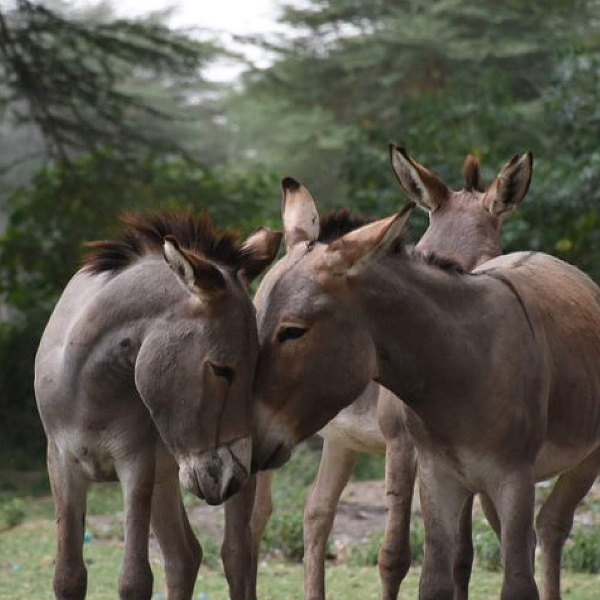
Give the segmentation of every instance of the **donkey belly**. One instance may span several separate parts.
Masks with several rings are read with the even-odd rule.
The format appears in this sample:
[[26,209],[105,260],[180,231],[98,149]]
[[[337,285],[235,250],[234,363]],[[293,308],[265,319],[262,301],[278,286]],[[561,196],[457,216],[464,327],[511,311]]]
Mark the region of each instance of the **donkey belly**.
[[317,433],[323,438],[360,453],[385,454],[385,441],[378,424],[377,415],[377,401],[380,387],[372,382],[357,400],[337,414],[335,418]]

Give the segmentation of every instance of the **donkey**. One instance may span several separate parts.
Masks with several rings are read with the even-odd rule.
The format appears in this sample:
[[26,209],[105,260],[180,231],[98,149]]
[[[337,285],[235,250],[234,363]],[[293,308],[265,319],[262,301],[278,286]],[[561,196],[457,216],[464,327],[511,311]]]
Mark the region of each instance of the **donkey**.
[[[544,566],[544,599],[560,599],[560,555],[572,524],[574,510],[591,486],[600,467],[600,289],[580,270],[543,253],[521,252],[492,259],[468,274],[448,268],[447,261],[433,265],[406,250],[402,237],[413,203],[396,215],[362,227],[329,244],[318,244],[318,222],[314,221],[315,204],[307,190],[291,179],[283,180],[287,258],[274,267],[263,281],[256,301],[260,348],[254,391],[258,403],[256,459],[261,466],[285,461],[294,445],[321,428],[375,379],[406,403],[406,426],[417,446],[420,493],[426,529],[426,552],[420,584],[421,600],[448,600],[454,597],[452,568],[460,535],[459,516],[474,493],[485,492],[494,511],[493,523],[501,538],[504,578],[501,596],[503,600],[537,600],[539,596],[534,577],[534,482],[560,476],[538,517],[537,527]],[[500,177],[486,193],[491,204],[500,202],[524,181],[508,182]],[[431,190],[414,185],[415,193],[430,201]]]
[[91,482],[119,480],[123,489],[125,549],[118,590],[121,598],[150,599],[154,579],[147,559],[150,521],[164,555],[169,599],[191,599],[202,551],[189,525],[180,495],[179,484],[211,504],[218,504],[239,490],[249,475],[252,450],[252,416],[251,391],[258,350],[255,311],[247,289],[248,283],[273,261],[281,235],[262,228],[241,244],[236,234],[216,232],[207,214],[196,219],[190,213],[124,217],[124,229],[119,240],[95,243],[84,267],[71,279],[57,304],[42,337],[35,363],[35,391],[39,411],[48,440],[47,463],[58,520],[58,545],[53,589],[58,600],[85,598],[87,575],[82,552],[87,488]]
[[[408,435],[401,435],[405,427],[401,406],[388,391],[373,382],[355,402],[341,412],[318,433],[324,440],[319,472],[306,503],[304,516],[305,578],[304,592],[307,600],[325,599],[325,559],[327,539],[330,535],[339,498],[350,477],[358,453],[386,454],[388,516],[380,560],[383,600],[394,599],[411,562],[409,535],[410,513],[416,466],[413,445]],[[519,205],[527,190],[524,186],[514,188],[518,193],[493,206],[484,192],[479,161],[469,154],[463,166],[464,190],[453,191],[435,174],[412,159],[403,148],[390,145],[390,160],[397,179],[404,192],[429,214],[430,225],[416,248],[428,254],[451,257],[467,271],[502,252],[501,227],[504,215]],[[262,471],[257,476],[257,491],[252,513],[253,571],[248,598],[256,598],[256,567],[261,539],[272,510],[271,487],[273,471]],[[345,220],[345,214],[321,217],[319,241],[329,242],[366,222],[356,219]],[[516,156],[502,168],[498,178],[513,179],[531,177],[531,155],[527,154],[520,158]],[[465,564],[459,587],[467,589],[472,551],[465,547],[466,557],[458,557],[458,564]],[[426,205],[412,189],[415,180],[421,188],[432,190]],[[466,534],[470,536],[470,511],[465,509]],[[228,569],[240,576],[241,569]],[[378,422],[378,397],[381,427]],[[240,504],[240,498],[229,501]],[[241,531],[237,522],[234,531]],[[242,542],[230,540],[229,545]],[[236,592],[244,586],[234,586]]]

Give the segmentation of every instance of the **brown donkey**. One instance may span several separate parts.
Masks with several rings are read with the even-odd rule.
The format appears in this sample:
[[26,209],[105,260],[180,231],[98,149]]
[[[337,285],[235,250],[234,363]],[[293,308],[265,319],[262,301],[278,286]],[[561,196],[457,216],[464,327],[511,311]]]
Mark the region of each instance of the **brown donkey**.
[[[289,179],[284,181],[287,259],[275,266],[263,281],[257,303],[260,350],[254,391],[259,404],[256,457],[261,466],[282,461],[300,440],[320,429],[375,379],[407,404],[407,428],[418,446],[420,491],[426,531],[426,551],[420,587],[421,600],[448,600],[454,597],[452,568],[460,535],[459,517],[473,493],[484,492],[493,507],[501,540],[504,567],[503,600],[533,600],[539,597],[533,574],[534,531],[533,526],[534,482],[558,475],[559,479],[538,517],[537,526],[544,564],[544,598],[559,598],[560,555],[578,503],[589,489],[600,466],[600,289],[578,269],[540,252],[517,253],[492,259],[468,275],[428,262],[404,249],[401,237],[411,209],[353,231],[330,244],[319,244],[314,201],[303,187]],[[508,182],[499,178],[487,192],[489,202],[501,202],[524,181]],[[427,199],[432,190],[415,187],[415,193]]]
[[[358,453],[385,454],[388,488],[388,508],[386,530],[380,558],[383,600],[396,599],[400,585],[410,565],[409,523],[416,465],[413,445],[405,430],[402,406],[393,395],[373,382],[354,403],[343,410],[319,432],[324,442],[319,472],[306,503],[304,519],[305,598],[315,600],[325,598],[325,553],[339,498],[350,477]],[[433,173],[409,157],[403,149],[391,145],[390,150],[391,163],[399,183],[407,195],[429,213],[430,221],[429,228],[417,246],[423,252],[457,260],[464,270],[470,270],[482,262],[501,253],[502,245],[500,231],[504,214],[518,206],[527,191],[527,186],[515,186],[515,194],[500,204],[492,205],[483,189],[478,161],[472,156],[467,157],[463,169],[465,188],[459,191],[452,191]],[[271,488],[272,471],[263,471],[257,475],[257,492],[252,513],[253,571],[245,598],[256,599],[256,567],[261,539],[272,510]],[[243,542],[238,538],[245,525],[232,514],[231,505],[237,505],[237,511],[249,512],[248,506],[242,507],[241,496],[228,501],[227,516],[236,522],[226,543],[224,559],[232,585],[232,597],[243,597],[243,559],[230,566],[230,557]],[[344,213],[321,218],[319,242],[328,243],[364,223],[359,220],[346,219]],[[531,178],[531,154],[515,157],[504,167],[498,177],[513,180]],[[466,544],[458,559],[457,586],[467,589],[473,548]],[[415,186],[431,190],[427,205],[414,190]],[[470,540],[470,510],[465,510],[466,541]],[[378,397],[380,424],[378,424]]]
[[38,407],[48,439],[48,467],[58,520],[58,547],[54,580],[55,596],[62,600],[82,600],[86,593],[87,575],[82,553],[87,488],[92,481],[119,480],[123,489],[125,551],[118,591],[122,599],[150,599],[153,579],[148,560],[148,541],[150,520],[164,556],[169,600],[191,599],[202,551],[189,525],[180,496],[179,484],[210,503],[220,503],[241,488],[249,473],[251,456],[252,408],[250,398],[258,348],[254,308],[246,284],[268,266],[276,254],[281,236],[263,228],[241,245],[234,234],[215,232],[208,217],[154,215],[145,219],[129,215],[125,220],[125,228],[119,241],[96,243],[85,267],[74,276],[61,296],[43,335],[36,358],[35,388]]

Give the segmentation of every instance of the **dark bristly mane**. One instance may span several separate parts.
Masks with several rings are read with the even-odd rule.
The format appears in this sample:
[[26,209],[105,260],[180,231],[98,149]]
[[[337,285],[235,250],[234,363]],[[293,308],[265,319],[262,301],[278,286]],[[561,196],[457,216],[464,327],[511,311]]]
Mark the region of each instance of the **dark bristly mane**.
[[424,253],[413,249],[412,256],[426,264],[434,266],[448,272],[464,274],[465,270],[461,265],[452,259],[440,256],[432,252]]
[[349,209],[345,208],[338,211],[333,211],[320,218],[320,231],[318,241],[324,243],[330,243],[350,232],[372,222],[373,219],[351,214]]
[[86,244],[90,250],[84,258],[84,268],[95,275],[104,272],[117,272],[132,264],[142,256],[150,254],[161,254],[165,235],[172,235],[178,240],[182,248],[199,253],[207,258],[225,266],[236,268],[240,266],[244,256],[238,232],[230,231],[219,232],[215,229],[211,218],[206,212],[196,216],[192,211],[153,213],[145,215],[132,213],[123,215],[120,219],[121,229],[115,241],[97,241]]

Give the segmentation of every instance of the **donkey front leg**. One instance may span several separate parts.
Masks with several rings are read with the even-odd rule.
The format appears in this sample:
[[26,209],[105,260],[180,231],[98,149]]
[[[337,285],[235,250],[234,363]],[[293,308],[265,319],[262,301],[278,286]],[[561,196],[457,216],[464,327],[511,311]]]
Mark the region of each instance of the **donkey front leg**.
[[264,533],[273,511],[272,485],[274,473],[273,470],[257,472],[256,479],[256,488],[251,518],[252,551],[251,592],[249,600],[256,600],[258,564],[260,559],[260,547]]
[[445,466],[436,462],[435,458],[420,450],[418,463],[419,481],[419,489],[425,527],[425,553],[420,582],[419,596],[420,600],[452,600],[454,596],[453,567],[456,560],[460,532],[459,521],[465,506],[471,495],[469,491],[464,489]]
[[202,551],[189,523],[181,497],[178,475],[178,466],[164,448],[157,456],[156,476],[153,490],[151,514],[151,524],[163,554],[168,600],[188,600],[192,599],[195,582],[202,558]]
[[152,597],[153,577],[150,567],[148,553],[151,507],[155,470],[155,444],[153,439],[151,444],[146,444],[140,448],[135,456],[130,456],[116,463],[116,470],[123,490],[124,504],[124,557],[119,582],[119,595],[122,600],[148,600]]
[[501,600],[538,600],[539,596],[534,577],[534,559],[535,537],[533,523],[535,490],[531,465],[523,469],[497,475],[494,483],[487,491],[496,509],[500,523],[502,556],[504,567],[504,577]]
[[600,449],[597,449],[576,467],[560,476],[550,495],[544,503],[539,512],[536,523],[542,554],[543,578],[543,585],[542,596],[543,600],[560,600],[561,596],[560,585],[560,569],[563,546],[572,528],[574,512],[577,506],[590,489],[600,468]]
[[225,506],[225,527],[224,538],[221,550],[221,554],[230,594],[231,600],[256,600],[256,583],[252,576],[254,558],[253,554],[251,524],[251,515],[253,510],[256,485],[256,475],[251,475],[242,490],[226,501]]
[[327,543],[332,527],[339,498],[351,475],[356,459],[357,453],[337,443],[325,439],[317,478],[307,500],[304,513],[304,594],[306,600],[323,600],[325,596],[325,556]]
[[472,569],[474,554],[472,535],[472,516],[474,495],[470,495],[463,508],[459,523],[459,534],[458,545],[453,568],[453,574],[455,590],[454,593],[454,600],[466,600],[468,597],[468,590]]
[[379,556],[379,567],[382,584],[382,600],[395,600],[398,595],[400,585],[407,573],[411,563],[410,530],[411,511],[416,471],[416,451],[409,435],[405,430],[397,438],[386,440],[386,497],[388,509],[384,537]]
[[78,465],[64,456],[53,442],[49,440],[47,452],[47,463],[57,519],[58,541],[53,587],[57,600],[83,600],[86,594],[87,584],[87,572],[83,557],[83,544],[85,521],[85,511],[88,482]]

